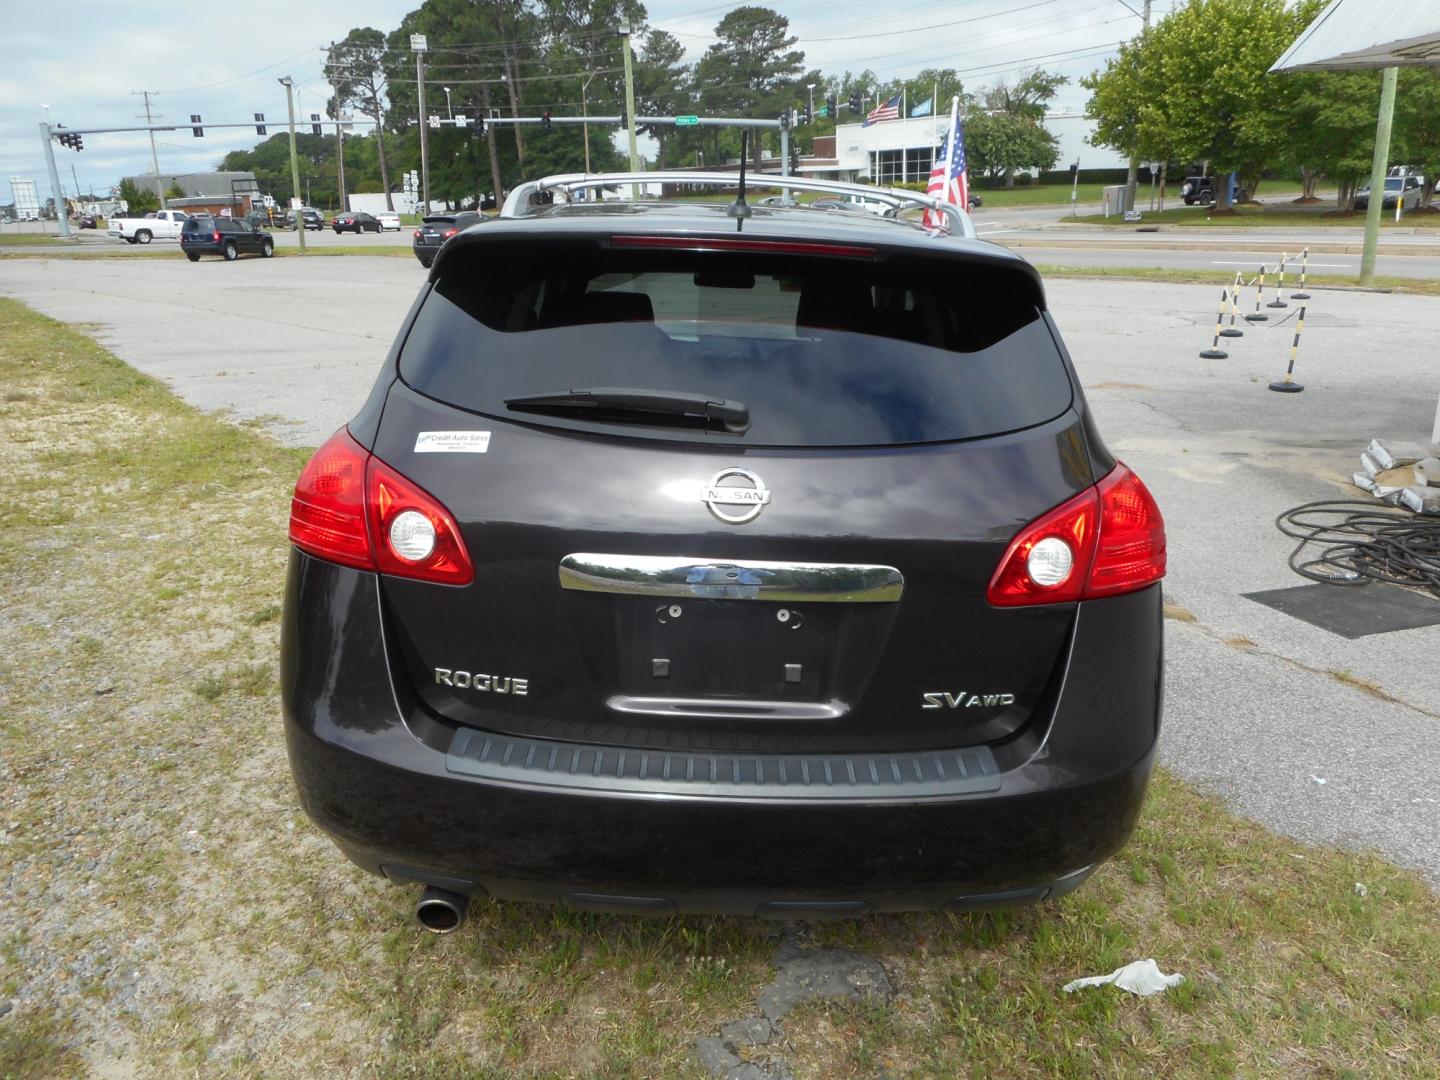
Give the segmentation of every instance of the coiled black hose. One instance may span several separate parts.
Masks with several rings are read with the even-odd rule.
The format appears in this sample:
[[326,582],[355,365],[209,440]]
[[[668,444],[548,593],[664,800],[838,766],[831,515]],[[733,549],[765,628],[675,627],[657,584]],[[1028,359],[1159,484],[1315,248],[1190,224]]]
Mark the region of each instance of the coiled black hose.
[[[1299,541],[1289,558],[1290,569],[1308,579],[1337,585],[1364,585],[1377,581],[1425,589],[1440,597],[1440,516],[1418,515],[1402,507],[1351,500],[1314,501],[1286,511],[1277,517],[1276,524],[1282,533]],[[1313,546],[1320,550],[1317,556],[1306,550]]]

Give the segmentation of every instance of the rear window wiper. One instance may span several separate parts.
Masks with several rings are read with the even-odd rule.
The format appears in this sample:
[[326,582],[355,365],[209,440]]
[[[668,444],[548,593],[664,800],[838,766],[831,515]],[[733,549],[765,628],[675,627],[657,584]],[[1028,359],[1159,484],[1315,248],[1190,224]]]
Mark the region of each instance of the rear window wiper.
[[630,388],[592,388],[565,390],[527,395],[506,399],[505,403],[511,410],[576,415],[592,420],[645,421],[685,426],[718,427],[732,434],[743,434],[750,425],[749,409],[745,403],[732,399],[720,399],[703,394]]

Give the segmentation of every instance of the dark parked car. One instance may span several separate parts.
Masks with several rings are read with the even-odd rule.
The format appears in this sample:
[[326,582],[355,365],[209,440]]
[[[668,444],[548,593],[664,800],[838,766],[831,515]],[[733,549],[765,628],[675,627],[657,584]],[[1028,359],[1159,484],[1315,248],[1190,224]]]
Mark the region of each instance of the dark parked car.
[[248,221],[217,216],[193,216],[184,222],[180,237],[181,248],[191,262],[197,262],[202,255],[218,255],[231,262],[243,254],[258,254],[268,259],[274,255],[274,242],[270,234],[258,229]]
[[940,241],[903,219],[776,207],[738,223],[723,207],[657,201],[527,205],[522,189],[498,219],[446,241],[364,405],[306,464],[293,493],[280,681],[290,762],[303,806],[349,858],[373,874],[428,886],[416,914],[430,930],[454,929],[470,896],[555,902],[581,911],[739,913],[801,919],[914,909],[978,910],[1063,896],[1124,844],[1136,821],[1153,764],[1161,710],[1163,520],[1149,491],[1103,444],[1033,266],[1001,247],[961,236]]
[[[300,212],[306,230],[321,231],[326,225],[324,216],[316,209],[309,207],[302,207]],[[285,227],[290,228],[295,228],[295,211],[291,210],[286,212]]]
[[427,268],[432,264],[440,248],[447,240],[473,225],[487,219],[475,210],[427,215],[414,233],[412,248],[419,262]]
[[98,224],[96,215],[87,213],[80,216],[78,223],[79,229],[97,229]]
[[347,231],[352,231],[358,234],[367,231],[381,233],[381,223],[376,217],[364,212],[344,212],[335,216],[331,223],[334,230],[337,234]]
[[[1204,206],[1209,206],[1215,203],[1217,195],[1216,177],[1209,175],[1204,176],[1193,175],[1185,178],[1180,187],[1182,199],[1186,205],[1194,205],[1198,203]],[[1242,192],[1238,183],[1231,183],[1231,202],[1238,201]]]

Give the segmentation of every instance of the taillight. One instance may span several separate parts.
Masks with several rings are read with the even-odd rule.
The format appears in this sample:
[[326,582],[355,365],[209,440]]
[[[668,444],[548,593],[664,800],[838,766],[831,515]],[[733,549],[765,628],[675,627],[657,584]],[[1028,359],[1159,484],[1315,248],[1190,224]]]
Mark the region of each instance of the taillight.
[[413,235],[415,239],[419,239],[421,236],[421,230],[416,229]]
[[460,230],[452,227],[441,234],[443,239],[447,239],[455,235]]
[[1126,466],[1119,464],[1101,481],[1027,525],[1012,539],[987,589],[987,600],[998,607],[1067,602],[1133,591],[1163,578],[1166,564],[1166,545],[1162,515],[1145,485]]
[[372,456],[368,470],[367,503],[378,569],[383,573],[455,585],[468,584],[473,578],[473,567],[453,516],[439,501],[379,459]]
[[212,235],[212,241],[219,242],[221,238],[220,232],[216,231]]
[[350,435],[347,429],[341,428],[319,449],[302,470],[293,494],[289,526],[289,539],[302,550],[327,560],[364,569],[376,569],[368,537],[365,512],[365,470],[370,455]]
[[366,450],[342,427],[316,453],[301,472],[292,500],[288,537],[299,549],[328,561],[402,577],[459,585],[473,581],[473,567],[453,516],[438,500]]

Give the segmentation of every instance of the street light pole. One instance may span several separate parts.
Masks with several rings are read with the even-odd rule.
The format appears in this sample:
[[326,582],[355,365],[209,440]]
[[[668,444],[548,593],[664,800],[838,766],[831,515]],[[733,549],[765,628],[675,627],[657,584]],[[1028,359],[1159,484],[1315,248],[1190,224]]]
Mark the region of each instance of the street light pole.
[[443,89],[446,96],[447,108],[447,118],[453,121],[454,117],[451,101],[451,92],[450,87],[446,86]]
[[424,95],[424,54],[427,49],[427,37],[421,34],[412,34],[410,39],[411,47],[416,54],[418,97],[418,118],[419,122],[422,172],[422,218],[430,213],[428,175],[428,121],[425,114]]
[[292,206],[296,224],[299,251],[303,255],[306,250],[306,224],[302,210],[303,204],[300,199],[300,187],[296,133],[293,80],[289,75],[277,80],[286,87],[289,122],[289,138],[292,178]]
[[814,115],[813,92],[816,84],[812,83],[808,83],[807,86],[808,96],[809,114],[813,121]]
[[588,87],[597,73],[591,71],[582,85],[582,110],[584,141],[585,169],[587,175],[591,170],[590,147],[588,125]]

